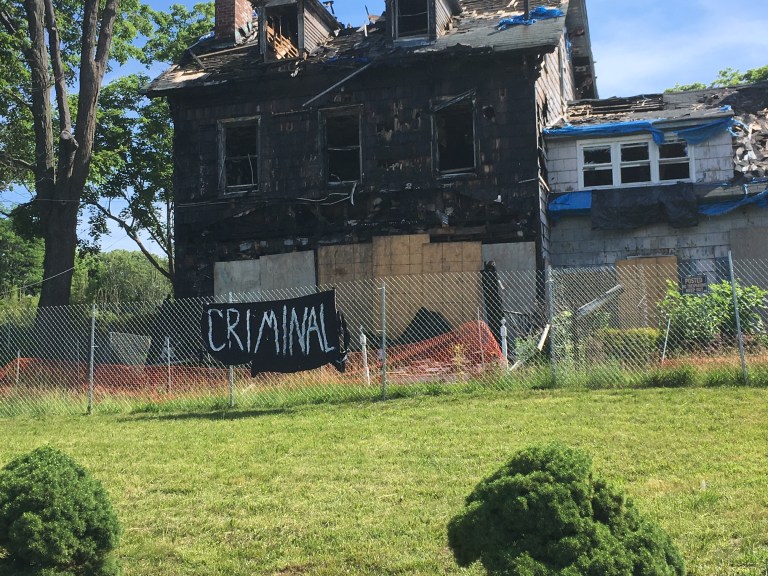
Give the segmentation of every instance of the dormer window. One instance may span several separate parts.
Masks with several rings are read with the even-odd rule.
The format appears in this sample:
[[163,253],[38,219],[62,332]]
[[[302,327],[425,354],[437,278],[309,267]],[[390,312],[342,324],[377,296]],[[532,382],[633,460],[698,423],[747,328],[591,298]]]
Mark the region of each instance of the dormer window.
[[297,58],[300,50],[298,8],[296,3],[291,3],[274,6],[267,6],[264,11],[265,35],[265,57],[269,60],[276,60]]
[[397,38],[428,36],[429,32],[429,5],[432,0],[399,0],[397,3]]
[[389,17],[387,21],[392,40],[401,41],[406,44],[428,42],[433,41],[450,30],[453,24],[453,18],[461,14],[461,6],[459,0],[386,0],[386,10]]
[[579,188],[606,188],[611,187],[669,183],[692,180],[692,150],[685,141],[668,137],[665,142],[657,145],[650,137],[630,137],[613,140],[587,141],[579,142],[578,147]]

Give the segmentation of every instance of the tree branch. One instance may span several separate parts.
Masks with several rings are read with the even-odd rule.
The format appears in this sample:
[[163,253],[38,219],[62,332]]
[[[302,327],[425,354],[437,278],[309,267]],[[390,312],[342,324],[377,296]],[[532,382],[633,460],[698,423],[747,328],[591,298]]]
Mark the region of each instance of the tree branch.
[[118,224],[134,242],[142,253],[148,260],[152,266],[158,270],[164,277],[173,282],[173,278],[169,270],[164,268],[157,260],[154,255],[147,249],[136,232],[125,220],[114,215],[106,208],[95,202],[87,204],[98,209],[104,216]]
[[16,24],[13,20],[9,13],[4,10],[0,10],[0,23],[6,30],[10,35],[14,35],[19,27]]
[[66,80],[60,46],[60,38],[56,22],[56,18],[52,0],[45,0],[46,24],[49,41],[49,48],[51,56],[51,62],[54,75],[54,85],[56,94],[57,104],[60,116],[59,121],[61,131],[71,131],[71,117],[67,94]]
[[0,162],[5,162],[14,166],[22,169],[27,171],[34,172],[35,168],[34,164],[22,159],[11,156],[10,154],[4,151],[0,150]]
[[55,194],[55,162],[52,137],[52,118],[50,102],[48,67],[48,55],[45,41],[44,12],[44,7],[41,0],[25,0],[24,4],[27,17],[30,45],[27,55],[31,78],[32,92],[32,110],[35,139],[35,186],[38,197],[52,199]]
[[15,102],[21,107],[32,111],[32,104],[26,100],[21,97],[18,93],[12,90],[5,87],[0,87],[4,94]]
[[95,55],[95,61],[99,68],[100,76],[100,83],[107,67],[114,23],[117,17],[117,13],[119,6],[119,0],[107,0],[102,15],[97,48]]
[[54,83],[59,119],[60,134],[59,143],[59,160],[58,177],[61,182],[69,175],[72,165],[72,158],[75,151],[78,146],[77,141],[72,138],[72,129],[71,114],[67,94],[67,89],[63,61],[60,48],[60,39],[52,0],[45,0],[46,29],[48,33],[49,47],[52,68],[54,76]]

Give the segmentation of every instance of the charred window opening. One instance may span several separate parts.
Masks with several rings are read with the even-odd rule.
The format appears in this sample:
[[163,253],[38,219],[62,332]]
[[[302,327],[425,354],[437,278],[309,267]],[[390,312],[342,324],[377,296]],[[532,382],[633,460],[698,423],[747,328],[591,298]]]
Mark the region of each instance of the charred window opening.
[[475,157],[474,108],[472,99],[466,98],[441,108],[435,112],[435,118],[437,142],[437,170],[444,174],[468,172],[475,171]]
[[299,57],[299,27],[297,6],[292,4],[267,9],[265,13],[266,45],[266,58],[272,60],[288,59]]
[[360,181],[361,175],[360,117],[358,113],[345,113],[343,114],[326,114],[325,119],[325,131],[327,183],[353,182]]
[[399,0],[397,11],[397,25],[398,37],[424,36],[428,35],[429,27],[429,0]]
[[259,131],[257,121],[242,123],[227,123],[222,125],[221,135],[223,140],[222,153],[222,177],[224,192],[232,192],[245,191],[258,188]]

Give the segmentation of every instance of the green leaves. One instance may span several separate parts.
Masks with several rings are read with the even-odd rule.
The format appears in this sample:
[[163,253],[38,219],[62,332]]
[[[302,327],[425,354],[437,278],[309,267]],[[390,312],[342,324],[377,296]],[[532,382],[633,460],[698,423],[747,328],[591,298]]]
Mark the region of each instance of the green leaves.
[[466,508],[451,520],[448,527],[448,541],[458,564],[465,567],[479,560],[491,576],[581,576],[585,575],[614,576],[671,576],[684,574],[682,560],[668,536],[656,526],[642,519],[632,503],[602,480],[593,478],[590,459],[586,454],[558,443],[528,448],[518,453],[502,468],[481,482],[467,498]]
[[0,561],[0,573],[63,574],[89,576],[119,574],[119,567],[108,556],[119,540],[120,527],[103,486],[65,454],[49,446],[44,446],[12,461],[0,471],[0,547],[8,552],[8,558]]
[[768,80],[768,64],[766,66],[750,69],[743,73],[738,70],[729,67],[719,71],[717,77],[709,85],[699,82],[688,84],[677,84],[665,92],[673,92],[691,90],[698,90],[717,87],[728,87],[754,83],[762,81]]
[[[659,305],[660,312],[670,321],[669,340],[670,348],[688,348],[719,344],[718,340],[735,342],[736,320],[731,283],[724,279],[721,283],[710,284],[708,293],[700,295],[688,294],[681,294],[676,282],[667,281],[667,291],[664,299]],[[768,292],[756,286],[744,286],[737,282],[736,294],[742,331],[746,334],[753,334],[761,332],[764,326],[760,312],[767,309],[765,298]]]

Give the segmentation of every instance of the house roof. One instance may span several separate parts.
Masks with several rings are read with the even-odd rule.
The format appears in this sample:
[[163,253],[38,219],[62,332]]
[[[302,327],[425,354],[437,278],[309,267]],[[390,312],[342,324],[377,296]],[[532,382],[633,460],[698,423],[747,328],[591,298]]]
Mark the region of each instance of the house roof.
[[147,95],[162,95],[181,89],[217,85],[233,81],[257,78],[272,71],[285,70],[286,63],[305,68],[318,64],[351,65],[359,66],[372,61],[384,63],[391,59],[401,61],[403,57],[445,53],[483,51],[503,52],[514,51],[549,52],[559,44],[567,27],[573,38],[574,52],[586,67],[588,76],[594,80],[591,51],[585,38],[586,16],[582,0],[559,0],[529,0],[531,9],[540,6],[560,8],[567,16],[539,20],[530,25],[518,25],[500,31],[497,27],[501,19],[523,14],[523,0],[459,0],[461,13],[453,19],[451,28],[432,43],[407,41],[394,43],[388,40],[386,32],[386,13],[366,27],[341,29],[301,60],[279,60],[265,63],[258,44],[259,35],[256,30],[242,43],[236,46],[223,46],[214,38],[203,39],[186,51],[181,61],[152,81],[146,89]]
[[558,128],[565,125],[578,126],[587,126],[623,122],[644,121],[697,122],[713,118],[754,114],[768,107],[768,82],[745,86],[712,88],[679,92],[668,92],[661,94],[652,94],[577,101],[569,103],[566,116],[560,119],[553,128]]
[[[697,90],[594,100],[583,100],[569,103],[566,115],[545,131],[546,138],[589,138],[639,132],[658,132],[663,128],[678,128],[677,134],[692,144],[698,143],[720,130],[729,129],[734,138],[733,161],[736,175],[748,181],[768,177],[768,81],[745,86],[712,88]],[[698,127],[686,130],[690,126]]]

